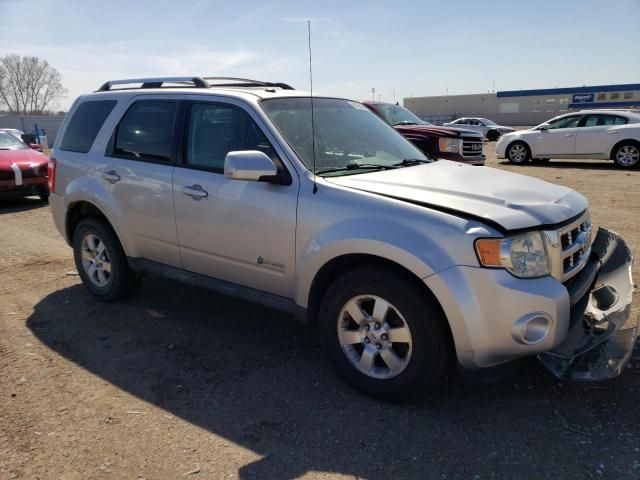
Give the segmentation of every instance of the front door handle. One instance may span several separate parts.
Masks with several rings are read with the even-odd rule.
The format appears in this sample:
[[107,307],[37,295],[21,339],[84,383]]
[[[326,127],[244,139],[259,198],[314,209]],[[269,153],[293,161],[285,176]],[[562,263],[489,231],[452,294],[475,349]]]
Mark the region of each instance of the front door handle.
[[565,134],[565,137],[572,137],[575,135],[572,133],[569,133]]
[[616,130],[610,130],[606,133],[611,134],[616,134],[619,132]]
[[182,193],[190,197],[194,200],[199,200],[208,197],[208,192],[202,188],[202,186],[196,184],[191,186],[186,186],[182,188]]
[[102,177],[104,179],[113,184],[121,180],[121,178],[117,173],[115,170],[109,170],[111,171],[103,172]]

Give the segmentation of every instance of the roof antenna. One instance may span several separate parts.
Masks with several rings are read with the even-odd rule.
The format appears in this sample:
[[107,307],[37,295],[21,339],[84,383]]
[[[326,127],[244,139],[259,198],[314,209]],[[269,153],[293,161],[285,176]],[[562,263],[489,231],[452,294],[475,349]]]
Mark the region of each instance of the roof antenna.
[[313,164],[312,168],[313,178],[313,194],[316,194],[318,190],[316,180],[316,163],[315,140],[314,117],[313,85],[312,72],[312,62],[311,39],[311,21],[309,20],[307,21],[308,31],[308,40],[309,62],[310,95],[311,109],[311,122],[312,144],[312,160]]

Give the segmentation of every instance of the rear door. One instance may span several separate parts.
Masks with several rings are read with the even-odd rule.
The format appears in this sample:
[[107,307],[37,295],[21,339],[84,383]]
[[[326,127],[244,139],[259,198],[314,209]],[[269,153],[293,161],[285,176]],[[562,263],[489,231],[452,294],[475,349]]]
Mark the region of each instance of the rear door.
[[549,122],[550,128],[547,130],[538,130],[535,135],[535,139],[533,147],[533,156],[540,158],[548,157],[552,158],[555,156],[561,157],[566,156],[571,156],[575,154],[576,136],[578,132],[578,123],[582,117],[582,114],[563,117]]
[[178,97],[164,95],[160,96],[139,96],[133,97],[114,127],[104,155],[97,168],[100,181],[105,185],[115,200],[118,212],[122,215],[127,237],[127,244],[134,255],[172,266],[181,267],[174,216],[172,177],[177,150],[175,132],[180,102]]
[[211,96],[190,102],[186,118],[186,129],[184,133],[183,161],[174,171],[174,193],[178,234],[182,259],[187,270],[275,294],[292,298],[293,277],[295,272],[295,235],[298,183],[297,175],[289,175],[291,183],[287,185],[227,179],[224,175],[224,158],[229,151],[260,150],[269,156],[284,174],[288,171],[281,159],[284,155],[260,118],[242,102],[230,99],[212,100]]
[[614,143],[616,143],[619,130],[615,127],[618,125],[623,125],[627,123],[627,119],[621,116],[606,114],[587,114],[580,120],[576,142],[576,155],[592,156],[600,156],[607,155]]

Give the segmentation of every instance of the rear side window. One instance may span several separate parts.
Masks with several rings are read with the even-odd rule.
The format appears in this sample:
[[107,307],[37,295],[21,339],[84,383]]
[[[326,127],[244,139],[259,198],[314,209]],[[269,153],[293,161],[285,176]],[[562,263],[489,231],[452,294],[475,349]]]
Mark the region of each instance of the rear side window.
[[585,119],[581,122],[583,126],[588,127],[599,126],[622,125],[626,124],[628,120],[623,117],[613,115],[597,114],[593,114],[591,115],[587,115]]
[[131,106],[124,115],[116,129],[113,140],[112,156],[120,158],[170,162],[172,155],[172,139],[177,105],[176,101],[138,101]]
[[116,100],[104,100],[100,101],[87,101],[82,103],[75,111],[68,125],[63,139],[60,145],[61,150],[84,153],[89,151],[97,135],[105,120],[116,104]]

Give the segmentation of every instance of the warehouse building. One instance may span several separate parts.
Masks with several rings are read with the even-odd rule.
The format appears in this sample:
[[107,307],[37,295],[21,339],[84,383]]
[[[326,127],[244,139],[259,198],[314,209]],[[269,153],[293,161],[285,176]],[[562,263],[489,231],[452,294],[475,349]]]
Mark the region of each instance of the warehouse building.
[[598,108],[640,108],[640,84],[621,84],[548,89],[501,91],[495,93],[404,98],[404,106],[423,119],[438,125],[462,117],[472,116],[489,118],[500,124],[525,126],[539,124],[551,118],[574,110]]

